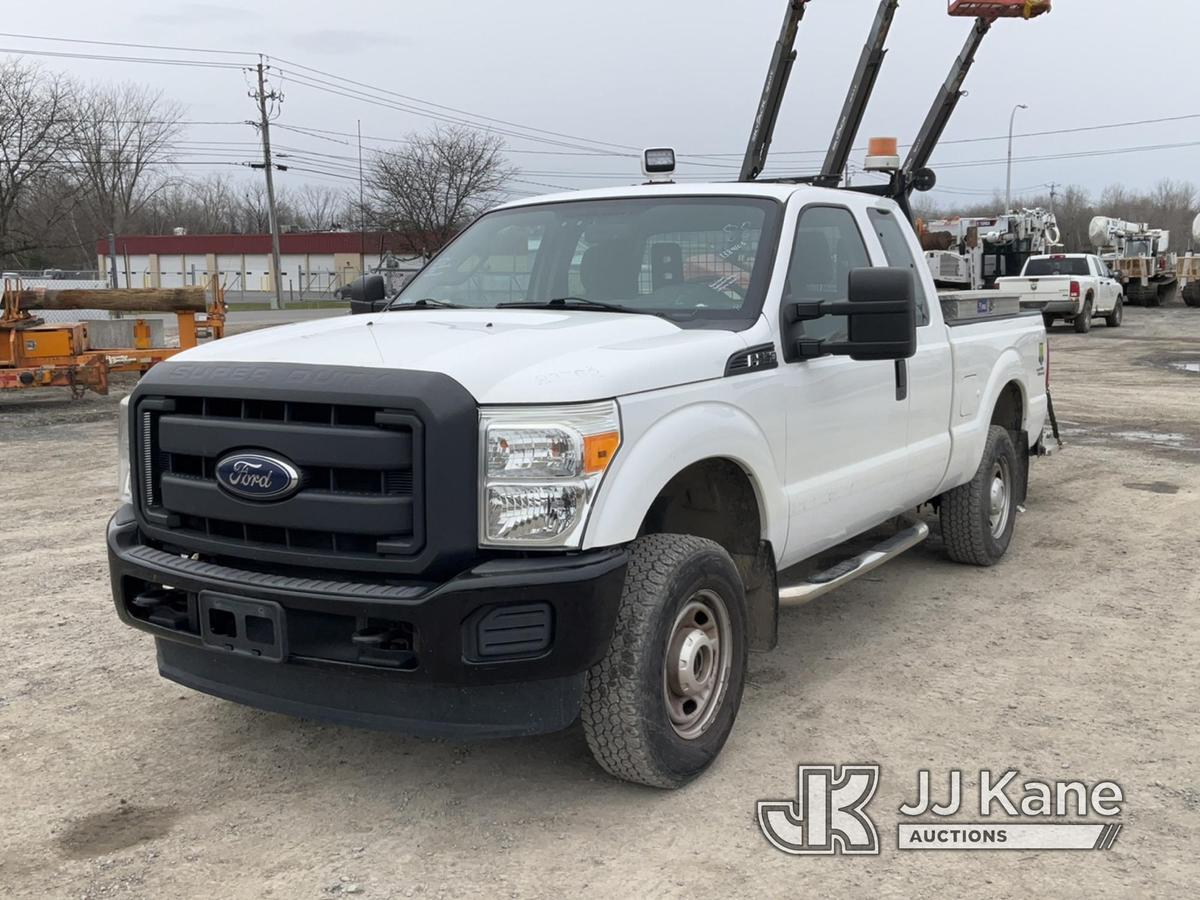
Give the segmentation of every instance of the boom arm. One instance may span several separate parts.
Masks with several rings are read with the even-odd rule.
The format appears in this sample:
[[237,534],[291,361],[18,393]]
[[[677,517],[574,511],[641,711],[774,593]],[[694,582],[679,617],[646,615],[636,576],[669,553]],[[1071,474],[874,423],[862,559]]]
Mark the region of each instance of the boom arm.
[[825,187],[837,187],[842,179],[886,54],[885,44],[900,0],[881,0],[877,15],[854,76],[819,176],[812,183]]
[[903,175],[902,182],[906,187],[906,192],[910,192],[914,173],[927,167],[932,155],[964,93],[962,86],[975,61],[976,54],[983,40],[991,29],[993,20],[981,16],[976,21],[971,33],[947,80],[938,94],[902,168]]
[[795,41],[800,23],[804,16],[809,0],[789,0],[780,37],[776,44],[757,111],[739,178],[742,183],[755,180],[765,167],[774,130],[792,68],[796,59]]

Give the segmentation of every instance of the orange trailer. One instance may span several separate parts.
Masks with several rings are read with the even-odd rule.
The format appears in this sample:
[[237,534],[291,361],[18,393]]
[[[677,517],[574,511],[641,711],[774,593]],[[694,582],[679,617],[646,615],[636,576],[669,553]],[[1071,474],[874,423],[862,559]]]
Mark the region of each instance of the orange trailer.
[[[146,372],[150,367],[186,349],[196,346],[202,335],[215,339],[223,336],[226,309],[223,290],[215,277],[204,287],[169,290],[152,289],[76,290],[24,290],[20,279],[5,278],[0,309],[0,390],[18,390],[37,387],[68,387],[77,398],[89,390],[106,394],[110,372]],[[47,323],[29,311],[99,309],[120,311],[174,313],[178,324],[178,347],[152,347],[150,321],[142,318],[133,320],[131,347],[93,349],[85,322]]]

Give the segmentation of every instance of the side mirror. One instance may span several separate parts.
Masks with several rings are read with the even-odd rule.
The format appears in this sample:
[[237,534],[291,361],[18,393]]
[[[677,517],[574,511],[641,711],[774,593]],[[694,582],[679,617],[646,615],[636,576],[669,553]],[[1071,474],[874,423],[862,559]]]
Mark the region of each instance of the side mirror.
[[[789,359],[807,359],[827,355],[846,355],[857,361],[910,359],[917,350],[916,325],[915,274],[910,268],[893,268],[875,267],[852,270],[849,276],[848,301],[793,302],[785,311],[785,320],[788,324]],[[841,342],[819,341],[805,338],[800,324],[831,315],[848,317],[848,340]]]
[[367,275],[354,280],[349,286],[350,310],[352,314],[364,314],[378,312],[387,306],[385,278],[381,275]]

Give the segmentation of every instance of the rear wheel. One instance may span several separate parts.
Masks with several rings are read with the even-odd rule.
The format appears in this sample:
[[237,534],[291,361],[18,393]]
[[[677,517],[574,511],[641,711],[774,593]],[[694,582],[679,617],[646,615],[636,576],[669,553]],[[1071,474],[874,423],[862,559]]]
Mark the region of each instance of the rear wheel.
[[1118,297],[1113,310],[1105,318],[1106,326],[1112,328],[1117,328],[1121,326],[1123,319],[1123,298]]
[[1195,308],[1200,308],[1200,280],[1190,284],[1182,290],[1182,295],[1184,302],[1188,307]]
[[1051,314],[1043,313],[1042,317],[1043,319],[1044,325],[1047,330],[1051,329],[1055,321],[1055,317]]
[[1087,297],[1082,312],[1074,318],[1074,329],[1076,333],[1083,334],[1090,333],[1093,314],[1093,301],[1091,297]]
[[662,534],[642,537],[632,545],[630,562],[613,637],[607,655],[587,673],[581,715],[588,746],[601,767],[618,778],[660,788],[678,788],[701,774],[719,754],[734,725],[744,686],[748,654],[746,602],[743,584],[730,554],[714,542],[691,536]]
[[980,465],[972,481],[946,493],[941,499],[940,514],[944,544],[951,559],[957,562],[986,567],[994,565],[1004,556],[1011,542],[1015,526],[1021,474],[1013,441],[1008,431],[994,424],[990,429]]

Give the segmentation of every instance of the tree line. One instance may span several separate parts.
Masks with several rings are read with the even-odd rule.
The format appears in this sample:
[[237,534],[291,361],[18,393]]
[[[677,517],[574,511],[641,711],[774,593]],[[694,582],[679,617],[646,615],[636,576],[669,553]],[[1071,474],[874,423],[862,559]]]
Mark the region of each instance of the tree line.
[[[1200,190],[1194,182],[1163,180],[1148,191],[1133,191],[1122,185],[1110,185],[1096,197],[1080,186],[1068,186],[1052,196],[1048,193],[1019,198],[1013,202],[1017,208],[1043,208],[1053,210],[1058,220],[1064,252],[1093,252],[1089,237],[1089,225],[1095,216],[1107,216],[1171,231],[1171,249],[1177,252],[1200,251],[1191,238],[1193,222],[1200,209]],[[953,217],[988,217],[997,215],[1004,210],[1004,197],[998,193],[992,200],[963,206],[952,206],[933,203],[923,198],[914,203],[914,214],[928,221]]]
[[[109,234],[168,234],[180,227],[191,233],[263,233],[269,230],[269,213],[264,180],[259,173],[235,177],[216,172],[192,174],[182,170],[179,146],[185,130],[183,107],[158,90],[139,84],[87,85],[18,58],[0,59],[0,264],[6,269],[93,268],[96,242]],[[414,252],[434,252],[485,207],[498,201],[516,170],[508,164],[500,137],[460,127],[443,127],[410,136],[393,150],[371,152],[364,162],[364,187],[361,200],[356,177],[341,188],[307,182],[296,188],[277,185],[276,204],[280,228],[313,231],[370,229],[407,235]]]

